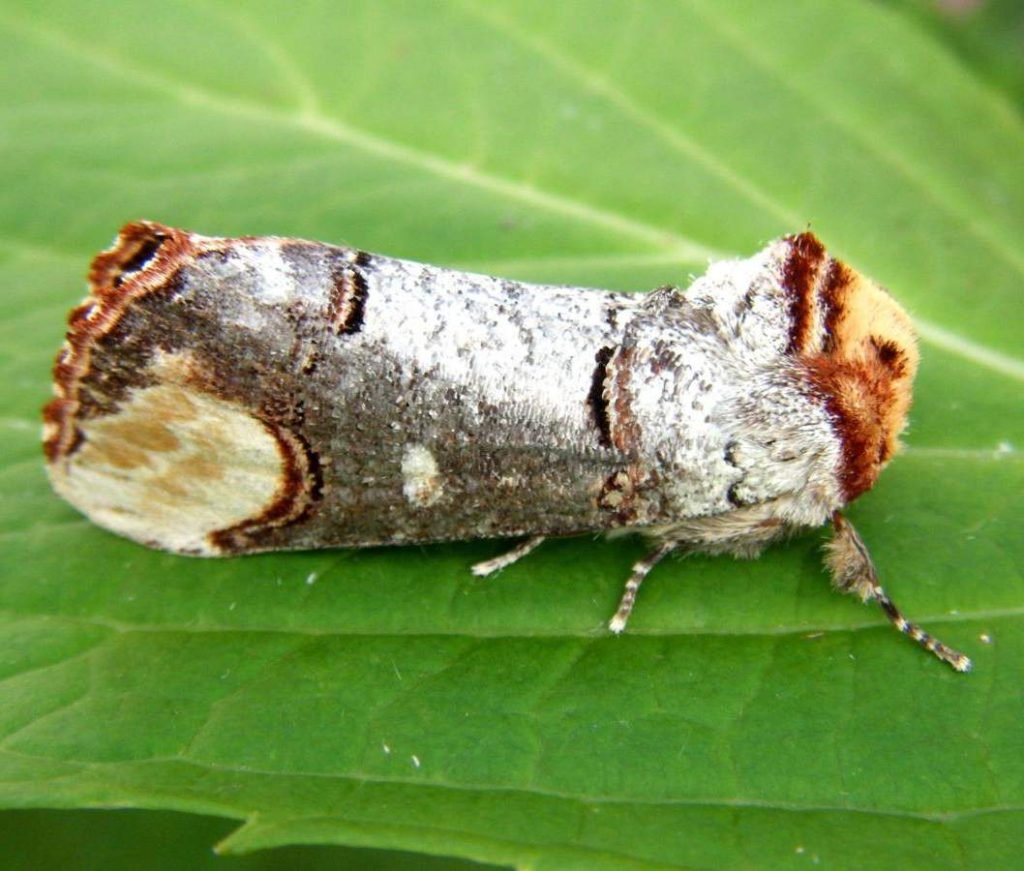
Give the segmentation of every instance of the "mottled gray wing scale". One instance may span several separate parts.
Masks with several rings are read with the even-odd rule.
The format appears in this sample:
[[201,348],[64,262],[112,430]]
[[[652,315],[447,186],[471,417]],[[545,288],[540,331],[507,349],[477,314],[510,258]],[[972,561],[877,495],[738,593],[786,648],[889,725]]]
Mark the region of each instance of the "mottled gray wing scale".
[[[626,295],[535,286],[448,271],[326,246],[286,244],[281,251],[289,274],[302,277],[304,292],[282,308],[255,286],[266,277],[240,269],[232,259],[206,254],[181,276],[175,301],[192,328],[179,331],[170,319],[170,334],[190,336],[192,348],[208,365],[211,379],[249,403],[259,396],[265,417],[298,435],[318,493],[301,521],[220,538],[232,551],[417,542],[539,534],[560,535],[621,526],[623,514],[601,503],[602,487],[630,460],[608,443],[603,412],[603,361],[613,352],[636,303]],[[416,458],[435,465],[417,479]]]

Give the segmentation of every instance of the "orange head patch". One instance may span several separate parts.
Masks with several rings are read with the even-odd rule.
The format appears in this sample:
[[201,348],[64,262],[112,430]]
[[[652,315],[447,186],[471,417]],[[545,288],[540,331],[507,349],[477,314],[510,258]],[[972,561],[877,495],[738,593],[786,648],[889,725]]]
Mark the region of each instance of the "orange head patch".
[[794,258],[805,261],[809,250],[820,253],[814,265],[814,277],[799,288],[803,300],[798,308],[803,315],[794,326],[794,341],[791,349],[807,372],[812,384],[823,394],[843,446],[842,489],[847,502],[871,488],[885,464],[897,450],[912,399],[912,385],[919,359],[914,328],[907,314],[885,290],[841,262],[827,258],[824,249],[806,242],[807,233],[790,239]]

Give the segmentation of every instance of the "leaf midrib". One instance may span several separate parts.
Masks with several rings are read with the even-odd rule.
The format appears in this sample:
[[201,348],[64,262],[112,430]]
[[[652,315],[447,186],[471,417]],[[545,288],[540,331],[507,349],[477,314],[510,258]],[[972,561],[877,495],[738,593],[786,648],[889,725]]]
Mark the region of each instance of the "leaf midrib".
[[[603,622],[590,631],[572,631],[564,629],[525,629],[521,632],[468,630],[460,627],[447,631],[424,631],[413,629],[401,631],[356,627],[341,628],[290,626],[286,629],[276,626],[213,624],[131,624],[108,618],[46,614],[0,610],[0,622],[40,621],[63,622],[73,626],[107,630],[122,638],[135,634],[200,636],[225,634],[238,636],[253,635],[324,639],[370,637],[383,640],[463,638],[474,641],[520,640],[524,638],[573,640],[594,644],[607,644],[610,637]],[[883,618],[853,623],[812,623],[759,628],[682,627],[662,630],[654,628],[630,628],[629,636],[635,638],[782,638],[829,633],[858,633],[891,628]],[[927,625],[956,625],[1014,619],[1024,615],[1024,606],[933,614],[915,615],[915,621]],[[0,679],[0,685],[11,678]]]

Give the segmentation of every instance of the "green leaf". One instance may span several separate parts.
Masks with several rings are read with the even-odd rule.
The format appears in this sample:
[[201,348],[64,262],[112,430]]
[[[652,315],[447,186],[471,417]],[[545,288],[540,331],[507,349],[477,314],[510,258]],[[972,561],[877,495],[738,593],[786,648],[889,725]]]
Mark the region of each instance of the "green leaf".
[[1019,104],[1024,97],[1024,66],[1020,62],[1020,55],[1024,42],[1024,7],[1016,0],[914,0],[878,0],[912,16],[924,28],[932,33],[992,85],[1003,90]]
[[[117,2],[2,2],[0,16],[3,55],[0,375],[2,588],[0,592],[0,802],[9,807],[131,806],[210,813],[244,821],[222,849],[329,843],[427,852],[540,869],[699,867],[1004,867],[1016,863],[1024,814],[1021,667],[1024,645],[1021,286],[1024,269],[1024,129],[1017,111],[902,15],[861,2],[539,2],[161,3],[129,10]],[[640,543],[581,539],[553,542],[494,579],[474,579],[468,566],[503,549],[497,542],[196,561],[148,551],[91,526],[49,491],[40,459],[38,409],[49,393],[49,367],[89,258],[126,221],[141,216],[217,235],[273,233],[357,244],[369,250],[523,278],[635,290],[684,281],[714,254],[750,254],[770,238],[812,225],[832,250],[882,282],[916,314],[924,356],[907,450],[851,511],[891,593],[907,613],[974,657],[974,674],[959,676],[894,633],[878,611],[832,593],[820,568],[817,534],[804,536],[752,563],[697,557],[662,566],[644,588],[628,634],[614,639],[603,630]]]

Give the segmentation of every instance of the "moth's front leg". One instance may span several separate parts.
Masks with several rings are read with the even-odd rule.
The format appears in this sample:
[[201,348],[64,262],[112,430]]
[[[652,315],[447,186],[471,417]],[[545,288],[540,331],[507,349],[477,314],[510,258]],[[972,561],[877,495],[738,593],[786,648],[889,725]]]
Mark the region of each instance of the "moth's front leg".
[[854,593],[861,597],[862,601],[875,600],[895,627],[959,672],[971,671],[972,664],[969,657],[947,646],[915,624],[907,620],[879,583],[875,568],[865,545],[853,526],[838,510],[832,517],[834,534],[827,546],[826,561],[831,573],[833,585],[840,591]]

